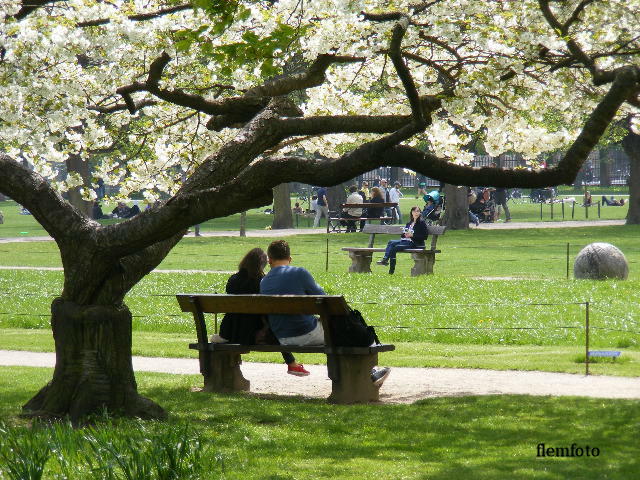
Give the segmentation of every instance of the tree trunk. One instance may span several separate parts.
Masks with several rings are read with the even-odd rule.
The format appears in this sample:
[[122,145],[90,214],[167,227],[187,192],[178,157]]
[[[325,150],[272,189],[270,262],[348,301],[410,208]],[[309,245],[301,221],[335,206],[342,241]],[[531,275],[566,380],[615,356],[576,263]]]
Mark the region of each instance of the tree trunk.
[[462,229],[468,229],[469,225],[467,187],[445,184],[444,191],[446,204],[442,223],[449,229],[455,230]]
[[629,195],[629,207],[626,222],[627,225],[640,224],[640,136],[630,131],[629,131],[622,141],[623,147],[630,160]]
[[[84,188],[91,188],[91,182],[88,162],[84,161],[80,155],[76,154],[70,154],[66,160],[67,172],[70,173],[74,172],[80,174],[83,180]],[[86,216],[90,218],[92,214],[93,203],[83,199],[80,190],[83,187],[76,187],[68,191],[69,201],[72,205]]]
[[290,189],[288,182],[273,188],[274,217],[272,225],[272,229],[288,229],[293,228],[293,218],[291,206]]
[[347,196],[346,192],[348,188],[353,182],[349,182],[347,183],[342,183],[338,185],[331,187],[327,188],[327,197],[329,209],[331,211],[337,211],[340,209],[340,205],[346,201]]
[[246,211],[242,211],[240,215],[240,237],[246,237]]
[[60,417],[69,415],[73,422],[90,414],[106,411],[115,414],[145,418],[163,418],[167,415],[160,406],[138,394],[131,359],[131,313],[124,304],[117,306],[80,305],[57,297],[52,304],[52,327],[56,350],[56,365],[52,380],[23,406],[23,415],[30,417]]
[[601,154],[599,164],[600,162],[600,169],[599,180],[600,186],[607,186],[605,187],[611,186],[610,172],[611,158],[608,154],[603,151]]

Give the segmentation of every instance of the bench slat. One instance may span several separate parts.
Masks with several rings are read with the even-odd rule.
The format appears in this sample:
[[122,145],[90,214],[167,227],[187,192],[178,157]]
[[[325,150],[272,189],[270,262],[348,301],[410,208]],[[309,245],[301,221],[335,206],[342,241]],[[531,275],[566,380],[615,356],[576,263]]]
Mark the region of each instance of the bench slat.
[[[343,247],[340,249],[344,251],[367,252],[385,252],[386,248],[366,247]],[[406,250],[399,251],[395,253],[418,253],[422,252],[433,253],[441,253],[441,250],[421,249],[408,249]]]
[[[331,315],[344,315],[350,310],[343,296],[285,295],[237,295],[215,294],[177,294],[176,296],[183,312],[196,312],[200,310],[205,313],[225,313],[229,312],[247,314],[323,314],[327,312]],[[197,307],[191,299],[198,298]]]

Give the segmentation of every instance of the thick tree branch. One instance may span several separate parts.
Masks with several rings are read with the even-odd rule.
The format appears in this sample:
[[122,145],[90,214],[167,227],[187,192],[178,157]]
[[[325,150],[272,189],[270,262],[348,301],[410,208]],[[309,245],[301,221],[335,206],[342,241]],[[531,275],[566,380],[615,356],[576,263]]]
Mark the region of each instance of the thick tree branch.
[[171,90],[159,88],[159,83],[165,68],[172,58],[164,51],[150,66],[148,77],[145,82],[137,82],[121,87],[116,90],[123,98],[131,114],[138,110],[132,97],[133,93],[146,91],[167,102],[193,109],[213,116],[207,124],[207,129],[218,130],[230,126],[241,125],[249,121],[268,104],[270,98],[285,95],[294,91],[310,88],[322,84],[326,78],[325,74],[330,65],[337,63],[350,63],[363,61],[363,58],[332,55],[320,55],[303,73],[284,76],[248,90],[241,96],[231,97],[215,100],[208,100],[203,96],[187,93],[180,89]]
[[84,234],[95,226],[95,222],[88,219],[73,207],[56,192],[45,179],[38,174],[29,170],[6,154],[0,154],[0,192],[7,195],[29,210],[46,231],[58,242],[63,239],[74,235],[79,236]]
[[22,0],[22,5],[18,11],[13,17],[14,18],[19,21],[25,18],[30,14],[42,7],[56,3],[66,2],[68,0]]
[[[151,20],[170,14],[192,9],[194,7],[190,4],[182,4],[157,10],[157,11],[145,13],[131,15],[126,18],[132,21],[144,21]],[[106,18],[102,19],[98,19],[77,23],[77,26],[83,28],[104,25],[110,23],[111,19]]]

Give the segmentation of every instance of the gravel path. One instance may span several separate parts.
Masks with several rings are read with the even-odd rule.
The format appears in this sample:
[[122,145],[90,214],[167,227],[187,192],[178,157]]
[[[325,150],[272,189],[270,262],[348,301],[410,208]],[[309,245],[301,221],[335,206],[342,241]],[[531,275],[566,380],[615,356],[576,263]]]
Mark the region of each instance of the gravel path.
[[[591,221],[561,221],[535,222],[483,223],[476,227],[469,227],[473,229],[491,230],[496,229],[521,229],[544,228],[558,228],[600,226],[625,225],[625,220],[593,220]],[[297,228],[299,229],[259,230],[246,230],[246,237],[273,237],[278,236],[283,237],[295,235],[326,233],[326,228]],[[14,237],[0,238],[0,243],[30,242],[45,241],[53,241],[52,237],[44,236],[38,236],[36,237]],[[208,231],[200,233],[204,237],[239,236],[238,231]],[[194,237],[193,232],[185,236]]]
[[[530,371],[498,371],[477,369],[421,368],[404,368],[394,367],[381,391],[381,401],[385,403],[411,403],[425,398],[470,395],[519,394],[546,396],[582,396],[586,397],[640,399],[640,378],[596,376]],[[251,383],[251,392],[263,394],[294,395],[325,398],[330,394],[331,384],[326,375],[326,367],[322,365],[308,365],[311,376],[301,378],[287,375],[283,364],[245,362],[242,367],[244,375]],[[133,357],[134,370],[180,374],[199,374],[198,360],[192,359]],[[55,353],[0,350],[0,365],[13,366],[53,367],[55,363]],[[200,380],[195,386],[203,385]]]

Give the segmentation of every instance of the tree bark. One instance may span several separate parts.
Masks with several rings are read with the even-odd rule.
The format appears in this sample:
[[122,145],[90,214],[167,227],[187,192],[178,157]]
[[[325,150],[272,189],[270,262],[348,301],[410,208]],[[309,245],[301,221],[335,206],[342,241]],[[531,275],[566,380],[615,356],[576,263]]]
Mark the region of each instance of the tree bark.
[[626,224],[631,225],[640,224],[640,136],[630,131],[629,131],[622,141],[623,148],[630,160],[629,195],[629,207],[626,219]]
[[239,233],[240,237],[246,237],[246,211],[242,211],[240,215],[240,231]]
[[80,174],[83,180],[83,186],[69,189],[68,194],[70,203],[87,217],[91,218],[92,214],[92,202],[86,201],[83,199],[80,190],[82,187],[87,188],[91,188],[91,181],[88,162],[84,161],[80,155],[76,154],[70,154],[66,160],[67,172],[70,173],[74,172]]
[[56,350],[56,364],[53,379],[23,406],[23,415],[29,417],[58,417],[69,416],[74,423],[88,415],[105,410],[112,413],[145,418],[163,418],[167,415],[160,406],[138,394],[131,359],[131,313],[124,303],[116,306],[90,305],[80,305],[58,297],[52,304],[52,326]]
[[272,224],[272,229],[288,229],[293,228],[293,219],[291,205],[290,188],[288,183],[284,183],[273,188],[274,218]]
[[452,230],[468,229],[469,227],[467,188],[448,184],[445,184],[444,193],[446,201],[443,219],[443,225]]

